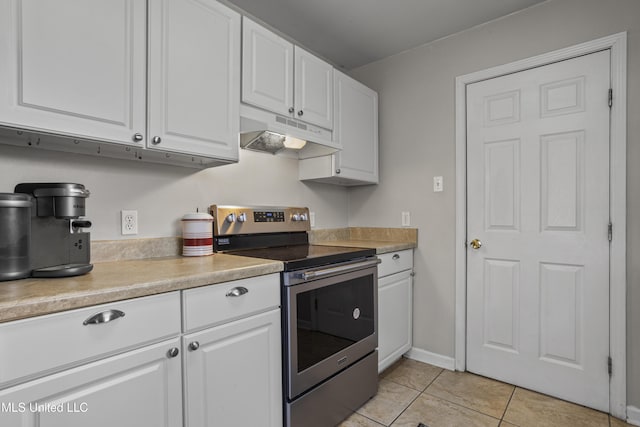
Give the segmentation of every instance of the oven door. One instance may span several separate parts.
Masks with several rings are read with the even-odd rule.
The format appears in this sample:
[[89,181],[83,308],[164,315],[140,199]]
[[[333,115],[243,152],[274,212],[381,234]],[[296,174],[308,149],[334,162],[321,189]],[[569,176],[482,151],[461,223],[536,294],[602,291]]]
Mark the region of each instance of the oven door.
[[286,331],[285,341],[285,365],[287,398],[291,400],[375,350],[377,346],[377,258],[374,257],[357,263],[288,273],[285,277],[284,295]]

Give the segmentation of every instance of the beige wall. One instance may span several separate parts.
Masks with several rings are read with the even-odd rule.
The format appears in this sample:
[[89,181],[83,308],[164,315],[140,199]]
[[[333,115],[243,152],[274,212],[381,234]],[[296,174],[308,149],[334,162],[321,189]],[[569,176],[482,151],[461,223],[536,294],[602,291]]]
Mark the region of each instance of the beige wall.
[[[399,225],[402,211],[409,210],[412,215],[412,225],[419,227],[419,246],[415,254],[414,343],[416,347],[435,353],[454,357],[455,270],[454,265],[455,189],[454,77],[628,30],[628,215],[627,247],[628,307],[628,404],[640,407],[640,249],[640,161],[640,12],[640,0],[551,0],[519,13],[374,63],[353,71],[353,76],[380,92],[380,140],[381,178],[379,186],[354,189],[350,192],[349,224],[373,226]],[[444,193],[432,193],[432,176],[444,175]]]
[[92,192],[87,202],[87,216],[93,221],[92,240],[120,239],[120,209],[137,209],[139,219],[139,234],[131,238],[180,236],[180,220],[183,214],[199,209],[203,213],[210,204],[243,204],[309,206],[316,214],[316,225],[321,228],[343,227],[347,225],[347,189],[319,184],[304,184],[297,180],[297,160],[241,150],[239,163],[200,171],[192,169],[47,151],[0,145],[0,192],[12,192],[16,183],[29,181],[74,182],[83,184]]

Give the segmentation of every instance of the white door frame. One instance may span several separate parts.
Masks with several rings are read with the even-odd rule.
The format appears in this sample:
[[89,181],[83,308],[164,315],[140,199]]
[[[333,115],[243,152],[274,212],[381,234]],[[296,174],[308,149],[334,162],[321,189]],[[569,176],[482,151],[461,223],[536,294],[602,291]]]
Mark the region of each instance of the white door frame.
[[[465,75],[456,78],[456,234],[455,286],[456,291],[455,320],[455,369],[461,371],[466,370],[466,226],[466,85],[484,80],[541,66],[606,49],[611,50],[611,86],[613,90],[613,105],[611,109],[610,146],[610,219],[613,225],[613,234],[610,250],[610,354],[613,361],[613,370],[610,383],[610,414],[626,420],[626,175],[626,129],[627,115],[626,111],[627,57],[627,33],[623,32],[537,56]],[[603,360],[603,370],[607,366]]]

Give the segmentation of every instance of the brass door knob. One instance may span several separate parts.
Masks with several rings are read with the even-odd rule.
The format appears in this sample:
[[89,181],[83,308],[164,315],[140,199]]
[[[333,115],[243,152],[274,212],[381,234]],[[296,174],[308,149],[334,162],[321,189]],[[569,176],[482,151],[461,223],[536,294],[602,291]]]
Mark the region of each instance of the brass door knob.
[[470,242],[470,246],[475,250],[479,249],[482,245],[482,242],[478,239],[474,239]]

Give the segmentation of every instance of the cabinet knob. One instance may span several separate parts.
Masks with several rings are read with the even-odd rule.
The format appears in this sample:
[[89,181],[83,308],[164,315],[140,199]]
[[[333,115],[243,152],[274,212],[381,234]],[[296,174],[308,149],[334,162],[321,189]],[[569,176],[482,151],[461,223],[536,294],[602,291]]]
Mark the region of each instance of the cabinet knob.
[[152,143],[155,145],[157,145],[161,143],[161,137],[157,136],[154,136],[152,139]]
[[288,113],[294,113],[295,110],[294,107],[290,107],[288,111],[290,112]]
[[179,349],[176,347],[172,347],[174,348],[169,349],[167,353],[167,357],[170,358],[175,358],[179,353]]
[[143,135],[141,133],[137,133],[133,135],[132,140],[135,142],[139,142],[143,140]]
[[392,257],[393,260],[397,260],[400,259],[400,255],[398,254],[394,254]]
[[299,115],[297,116],[302,116],[303,114],[303,110],[299,110],[297,114]]
[[341,172],[342,171],[338,168],[338,170],[337,168],[335,172],[337,173],[335,174],[340,174]]
[[197,351],[200,346],[199,342],[198,341],[194,341],[190,343],[188,347],[190,351]]

